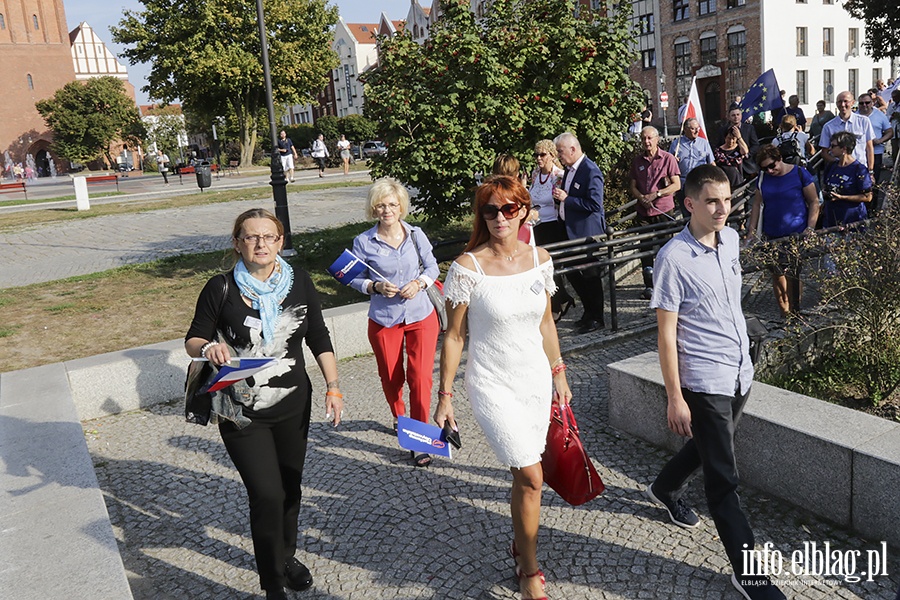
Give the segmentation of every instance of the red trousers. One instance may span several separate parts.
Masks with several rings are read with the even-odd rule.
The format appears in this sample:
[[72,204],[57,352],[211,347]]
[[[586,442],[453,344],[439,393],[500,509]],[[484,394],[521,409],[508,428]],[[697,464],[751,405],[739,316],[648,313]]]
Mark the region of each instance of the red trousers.
[[[433,374],[439,327],[438,317],[434,312],[421,322],[409,324],[403,323],[390,327],[384,327],[369,319],[368,337],[376,358],[383,391],[394,417],[403,416],[406,412],[403,396],[404,383],[408,383],[410,391],[410,417],[421,422],[429,422],[430,402],[433,380]],[[407,365],[404,371],[403,356],[404,340],[406,345]]]

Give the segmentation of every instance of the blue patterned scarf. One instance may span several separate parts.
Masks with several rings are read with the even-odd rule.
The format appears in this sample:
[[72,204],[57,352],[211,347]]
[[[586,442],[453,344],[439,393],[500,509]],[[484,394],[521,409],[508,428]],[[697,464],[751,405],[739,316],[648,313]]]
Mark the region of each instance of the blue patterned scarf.
[[252,308],[259,311],[262,324],[263,339],[268,343],[272,342],[278,320],[282,310],[281,304],[291,289],[293,281],[293,271],[291,266],[279,256],[277,256],[276,268],[266,281],[261,281],[252,276],[247,269],[242,260],[238,261],[234,269],[234,277],[242,295],[250,300]]

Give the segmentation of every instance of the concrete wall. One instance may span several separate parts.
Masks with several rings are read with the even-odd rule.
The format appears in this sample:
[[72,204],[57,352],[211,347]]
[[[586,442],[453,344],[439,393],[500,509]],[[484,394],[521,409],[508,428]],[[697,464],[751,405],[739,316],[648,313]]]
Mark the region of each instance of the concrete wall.
[[[900,446],[900,424],[757,382],[753,388],[735,437],[735,448],[742,482],[801,507],[842,526],[851,528],[868,538],[900,546],[900,530],[896,525],[896,517],[900,512]],[[609,365],[610,386],[609,417],[612,426],[674,452],[683,444],[682,438],[668,430],[666,422],[666,395],[656,352],[651,352]]]

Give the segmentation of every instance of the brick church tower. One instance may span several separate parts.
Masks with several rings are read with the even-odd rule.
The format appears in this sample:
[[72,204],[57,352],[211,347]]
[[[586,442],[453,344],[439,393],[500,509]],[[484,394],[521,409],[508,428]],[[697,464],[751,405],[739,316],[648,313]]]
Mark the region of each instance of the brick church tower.
[[[5,152],[16,162],[25,162],[26,154],[33,154],[39,170],[48,164],[51,135],[34,105],[38,101],[53,95],[57,89],[74,80],[75,76],[63,0],[0,0],[0,83],[0,147],[0,170],[4,165]],[[60,171],[65,169],[57,157],[53,157]]]

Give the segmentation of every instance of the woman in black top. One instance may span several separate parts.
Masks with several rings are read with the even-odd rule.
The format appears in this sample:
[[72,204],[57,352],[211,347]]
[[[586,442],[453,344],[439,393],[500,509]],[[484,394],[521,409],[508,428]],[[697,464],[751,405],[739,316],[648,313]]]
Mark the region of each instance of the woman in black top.
[[339,387],[335,357],[316,291],[307,272],[295,270],[278,255],[283,245],[283,226],[273,214],[263,209],[252,209],[239,215],[233,226],[233,244],[237,262],[232,272],[209,279],[198,299],[195,314],[184,344],[190,357],[205,357],[218,367],[233,357],[278,357],[278,363],[246,380],[238,408],[250,423],[223,420],[218,424],[223,442],[246,487],[250,503],[251,530],[260,583],[269,599],[286,598],[284,585],[300,591],[313,585],[310,571],[294,557],[297,541],[302,476],[310,420],[312,386],[306,372],[301,342],[305,339],[326,380],[326,411],[335,426],[340,422],[343,402]]

